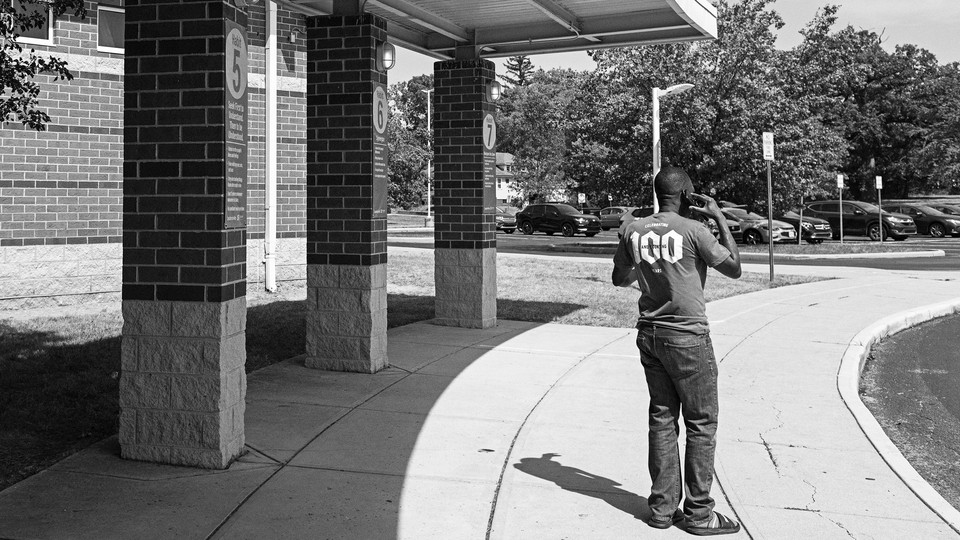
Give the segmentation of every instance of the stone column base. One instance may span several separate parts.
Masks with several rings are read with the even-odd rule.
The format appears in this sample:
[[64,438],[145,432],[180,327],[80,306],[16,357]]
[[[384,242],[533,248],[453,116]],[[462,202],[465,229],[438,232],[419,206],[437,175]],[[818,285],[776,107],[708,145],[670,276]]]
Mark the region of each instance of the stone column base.
[[472,328],[490,328],[496,326],[496,296],[497,290],[496,267],[496,247],[483,249],[435,249],[436,318],[434,324]]
[[119,440],[122,458],[170,464],[222,469],[242,454],[244,446],[246,300],[242,297],[221,303],[123,300],[122,373],[119,390],[120,412]]
[[306,366],[318,369],[367,373],[375,373],[389,366],[387,355],[387,264],[368,266],[338,265],[307,265],[307,297]]

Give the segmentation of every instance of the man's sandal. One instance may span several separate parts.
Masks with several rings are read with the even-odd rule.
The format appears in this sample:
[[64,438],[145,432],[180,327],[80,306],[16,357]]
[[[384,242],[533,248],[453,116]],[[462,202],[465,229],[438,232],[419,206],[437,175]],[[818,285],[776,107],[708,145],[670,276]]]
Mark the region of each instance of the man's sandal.
[[667,529],[676,524],[684,520],[685,517],[683,512],[678,508],[668,520],[658,520],[652,517],[647,522],[648,526],[658,529]]
[[714,512],[712,518],[707,522],[698,526],[687,526],[686,531],[691,534],[699,536],[706,536],[732,534],[739,532],[741,527],[739,523],[728,518],[720,513]]

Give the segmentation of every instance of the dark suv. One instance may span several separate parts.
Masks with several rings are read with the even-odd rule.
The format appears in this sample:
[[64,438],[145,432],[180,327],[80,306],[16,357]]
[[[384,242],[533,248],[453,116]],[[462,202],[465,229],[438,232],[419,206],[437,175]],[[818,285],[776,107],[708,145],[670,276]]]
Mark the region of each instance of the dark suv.
[[601,231],[600,219],[596,216],[584,214],[568,204],[560,203],[529,204],[528,206],[516,214],[517,226],[523,234],[529,235],[536,231],[542,231],[549,235],[559,232],[568,237],[573,236],[580,231],[590,238]]
[[[872,240],[880,240],[880,228],[878,218],[879,211],[878,207],[872,204],[860,201],[849,201],[830,200],[809,203],[806,207],[805,215],[827,220],[830,224],[835,238],[840,238],[840,217],[842,212],[844,234],[865,235]],[[907,215],[883,211],[882,215],[884,239],[889,236],[896,240],[904,240],[909,236],[917,234],[917,228],[912,218]]]

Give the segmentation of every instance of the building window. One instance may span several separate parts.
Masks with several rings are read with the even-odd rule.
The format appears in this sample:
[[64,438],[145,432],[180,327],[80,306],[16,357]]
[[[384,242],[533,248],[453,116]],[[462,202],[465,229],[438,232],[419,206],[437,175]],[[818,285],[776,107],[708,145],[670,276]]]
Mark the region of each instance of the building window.
[[52,8],[43,3],[36,4],[17,0],[12,0],[14,7],[30,14],[46,12],[46,23],[38,27],[33,27],[22,33],[18,39],[20,42],[29,44],[52,45],[53,41],[53,15]]
[[98,43],[97,50],[103,52],[124,53],[124,26],[125,20],[124,9],[120,7],[100,5],[97,9],[98,35]]

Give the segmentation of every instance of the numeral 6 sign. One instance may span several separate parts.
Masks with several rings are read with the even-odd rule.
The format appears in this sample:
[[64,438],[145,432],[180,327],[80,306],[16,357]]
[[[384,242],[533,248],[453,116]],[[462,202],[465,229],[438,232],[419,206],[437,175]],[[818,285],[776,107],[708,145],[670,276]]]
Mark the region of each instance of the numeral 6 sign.
[[386,130],[389,111],[386,92],[383,86],[377,86],[374,91],[373,100],[373,124],[376,132],[382,135]]

